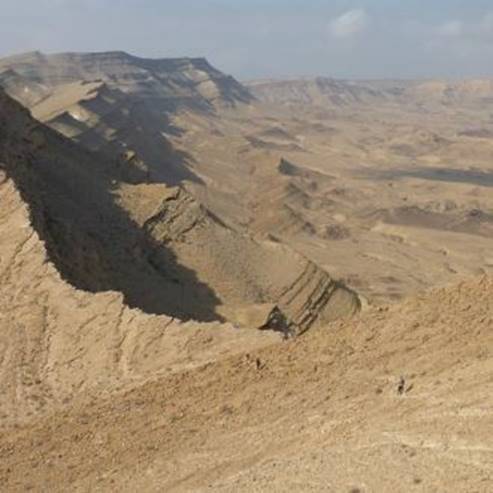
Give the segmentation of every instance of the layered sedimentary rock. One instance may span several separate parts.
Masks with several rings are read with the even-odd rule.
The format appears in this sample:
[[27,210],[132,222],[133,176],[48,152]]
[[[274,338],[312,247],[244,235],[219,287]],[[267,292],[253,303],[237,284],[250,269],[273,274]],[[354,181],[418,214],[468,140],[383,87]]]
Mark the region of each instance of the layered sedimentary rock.
[[271,330],[258,334],[238,329],[242,319],[235,316],[236,310],[262,302],[277,304],[287,324],[260,328],[299,332],[327,318],[350,314],[359,307],[356,296],[297,254],[282,246],[265,244],[229,228],[182,189],[156,185],[121,185],[114,179],[113,168],[101,156],[84,150],[31,118],[28,111],[1,92],[0,97],[0,228],[1,278],[0,295],[2,388],[7,389],[0,403],[2,415],[7,418],[17,415],[26,419],[77,396],[80,391],[97,392],[138,381],[153,372],[171,372],[249,347],[257,347],[277,341],[280,336]]

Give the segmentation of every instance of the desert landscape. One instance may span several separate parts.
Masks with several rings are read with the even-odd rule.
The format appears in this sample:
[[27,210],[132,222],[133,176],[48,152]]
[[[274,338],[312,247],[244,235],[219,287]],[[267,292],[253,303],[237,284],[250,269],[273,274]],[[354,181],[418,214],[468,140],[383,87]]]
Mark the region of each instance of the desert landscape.
[[240,81],[219,71],[203,58],[141,58],[122,51],[46,54],[36,51],[0,59],[0,400],[0,481],[2,491],[183,491],[488,492],[493,488],[492,349],[493,339],[493,79],[435,80],[350,80],[321,77]]

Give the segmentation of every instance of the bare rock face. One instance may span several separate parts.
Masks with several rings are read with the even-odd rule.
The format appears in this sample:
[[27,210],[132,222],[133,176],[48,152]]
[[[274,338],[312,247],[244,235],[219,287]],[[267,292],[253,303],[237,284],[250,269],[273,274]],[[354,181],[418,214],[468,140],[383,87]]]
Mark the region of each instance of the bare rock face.
[[[200,284],[190,281],[191,291],[173,282],[171,253],[165,265],[152,266],[146,259],[157,252],[143,235],[116,213],[116,208],[103,198],[104,172],[84,169],[90,162],[84,152],[36,122],[15,102],[0,91],[0,362],[0,384],[3,390],[0,400],[0,416],[3,423],[28,421],[76,398],[82,392],[97,394],[134,385],[154,374],[167,374],[201,365],[249,347],[253,349],[273,342],[280,337],[271,331],[254,335],[248,331],[240,331],[211,313],[204,296],[212,296],[209,291],[198,295]],[[203,322],[183,322],[176,314],[191,318],[194,304],[200,310],[194,314]],[[170,313],[160,316],[151,314],[153,302],[158,313]],[[88,170],[94,179],[86,182]],[[128,234],[127,240],[118,237]],[[140,307],[132,309],[128,304]]]
[[14,180],[24,200],[30,205],[33,225],[45,244],[48,256],[63,277],[75,287],[92,292],[117,291],[122,293],[127,304],[153,314],[164,314],[184,320],[194,319],[205,322],[225,320],[220,307],[264,303],[276,303],[298,332],[330,319],[351,314],[359,309],[359,301],[355,294],[334,282],[328,274],[289,248],[272,242],[259,241],[226,225],[182,188],[171,188],[163,184],[119,185],[115,178],[113,165],[98,155],[84,151],[58,134],[32,119],[26,110],[2,93],[0,150],[7,176]]
[[200,182],[201,178],[194,172],[192,161],[186,153],[175,151],[168,138],[181,131],[171,123],[171,116],[179,111],[190,111],[213,115],[218,109],[248,104],[254,99],[247,89],[231,77],[212,67],[205,59],[197,58],[167,59],[143,59],[121,52],[93,53],[68,53],[49,55],[33,52],[0,60],[0,84],[9,94],[31,110],[34,117],[90,150],[103,152],[108,159],[114,160],[119,172],[119,179],[132,183],[161,182],[176,185],[185,181]]
[[[335,282],[330,275],[302,256],[287,247],[272,241],[258,240],[245,233],[240,233],[225,224],[216,216],[203,206],[191,195],[181,188],[170,189],[159,186],[142,185],[137,187],[126,187],[121,194],[121,203],[136,223],[140,225],[157,244],[164,245],[173,251],[179,264],[185,265],[193,270],[202,282],[213,289],[222,302],[218,309],[220,313],[234,314],[229,320],[236,321],[235,311],[228,308],[262,304],[275,304],[288,322],[284,325],[297,334],[311,327],[359,311],[359,298],[344,286]],[[160,203],[144,199],[150,195],[150,188],[155,188],[154,193],[160,197]]]
[[48,96],[49,96],[51,92],[49,88],[28,78],[22,76],[13,70],[11,69],[0,69],[0,86],[12,97],[21,102],[28,107],[32,107]]
[[[0,400],[1,419],[28,420],[76,397],[79,392],[100,393],[117,385],[123,388],[154,375],[204,364],[211,358],[265,345],[280,339],[278,332],[300,332],[332,318],[353,314],[359,307],[359,298],[305,259],[279,244],[260,242],[225,225],[183,189],[149,184],[117,186],[112,165],[97,155],[88,152],[31,118],[30,113],[0,90],[0,358],[1,362],[0,383],[5,390]],[[260,334],[235,328],[252,324],[265,330]]]
[[11,422],[24,422],[49,412],[56,407],[70,402],[82,393],[104,395],[112,390],[127,388],[144,381],[152,375],[163,375],[199,366],[249,347],[253,349],[275,342],[278,338],[272,331],[259,334],[237,330],[231,324],[190,322],[186,323],[173,317],[150,315],[128,307],[120,293],[109,291],[94,294],[78,290],[62,279],[46,250],[45,244],[31,224],[33,210],[29,208],[14,182],[2,170],[0,182],[0,334],[0,384],[3,390],[0,399],[0,415],[3,427]]
[[232,105],[251,101],[252,97],[248,90],[231,77],[214,68],[203,58],[151,59],[141,58],[122,52],[84,53],[66,53],[50,55],[35,52],[7,58],[0,60],[0,69],[10,69],[21,76],[50,88],[54,88],[80,81],[103,81],[112,89],[117,88],[126,93],[149,99],[166,99],[173,105],[188,104],[204,108],[212,108],[214,104]]

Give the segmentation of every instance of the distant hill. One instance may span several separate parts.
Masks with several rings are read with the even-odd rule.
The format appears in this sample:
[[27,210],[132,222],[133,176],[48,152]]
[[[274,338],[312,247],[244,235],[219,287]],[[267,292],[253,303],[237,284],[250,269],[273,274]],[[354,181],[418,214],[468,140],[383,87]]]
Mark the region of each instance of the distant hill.
[[330,105],[336,107],[342,106],[381,103],[414,104],[433,103],[448,104],[464,100],[482,103],[493,101],[493,80],[484,79],[457,81],[425,80],[369,80],[353,81],[319,77],[312,79],[272,80],[251,81],[245,84],[255,97],[264,103],[287,104]]

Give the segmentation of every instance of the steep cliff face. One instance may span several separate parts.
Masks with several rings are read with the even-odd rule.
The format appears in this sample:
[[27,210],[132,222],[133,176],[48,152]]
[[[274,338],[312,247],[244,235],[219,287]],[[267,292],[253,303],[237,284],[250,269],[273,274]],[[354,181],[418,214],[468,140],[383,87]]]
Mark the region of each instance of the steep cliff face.
[[[81,392],[96,394],[127,388],[150,377],[199,366],[218,358],[273,343],[280,338],[279,331],[300,332],[327,318],[350,314],[359,307],[357,298],[301,257],[283,247],[259,243],[232,230],[180,188],[169,188],[164,185],[124,185],[119,187],[112,173],[114,169],[98,156],[85,151],[30,117],[30,113],[0,90],[0,384],[5,391],[0,398],[0,412],[3,422],[28,420],[76,398]],[[276,329],[260,332],[237,329],[252,322],[248,328]],[[258,306],[271,303],[267,310]]]
[[[359,309],[358,296],[333,281],[330,275],[290,249],[277,243],[257,240],[226,225],[182,188],[169,188],[185,180],[200,182],[186,153],[173,148],[166,135],[178,131],[169,121],[169,112],[185,101],[197,111],[211,111],[216,103],[249,102],[248,92],[200,59],[172,60],[146,60],[119,53],[43,55],[37,52],[0,62],[19,78],[49,89],[51,93],[30,107],[33,115],[83,146],[85,151],[29,118],[24,127],[6,139],[11,143],[23,138],[31,172],[17,175],[19,184],[35,179],[37,184],[25,187],[28,201],[39,200],[45,213],[42,217],[48,250],[64,277],[77,287],[95,292],[114,290],[122,292],[126,303],[152,313],[163,313],[184,319],[240,321],[236,313],[243,313],[248,306],[272,305],[283,314],[285,332],[298,333],[338,316],[350,315]],[[207,89],[212,81],[220,100]]]
[[11,69],[7,69],[5,70],[0,68],[0,86],[12,97],[21,102],[26,106],[31,107],[40,102],[51,94],[51,92],[49,88],[28,78],[24,77]]
[[192,161],[186,153],[175,151],[168,137],[177,131],[170,122],[170,109],[165,99],[154,100],[130,96],[119,89],[113,88],[103,82],[91,82],[79,81],[58,87],[52,95],[30,109],[34,117],[90,150],[102,153],[108,161],[113,161],[119,179],[130,183],[153,182],[162,182],[174,185],[186,180],[199,182],[200,178],[194,173]]
[[216,104],[223,105],[231,105],[250,102],[252,97],[248,90],[231,77],[212,67],[204,58],[151,59],[141,58],[121,52],[85,53],[66,53],[50,55],[35,52],[0,60],[0,69],[10,69],[21,76],[50,88],[54,88],[79,81],[91,81],[100,80],[106,83],[112,88],[117,88],[128,94],[144,98],[168,100],[169,105],[189,104],[204,109],[211,108]]
[[[4,426],[11,422],[27,421],[70,402],[82,393],[98,395],[131,387],[153,375],[168,374],[206,364],[249,347],[253,349],[276,341],[280,337],[273,332],[257,333],[235,329],[231,324],[214,321],[206,323],[180,321],[176,313],[186,314],[182,301],[184,288],[169,280],[171,264],[157,266],[154,271],[145,260],[152,250],[138,233],[121,229],[120,220],[103,201],[92,203],[74,186],[85,179],[83,165],[88,165],[79,149],[67,143],[32,120],[27,112],[0,92],[0,385],[3,390],[0,397],[0,418]],[[206,305],[204,295],[198,296],[191,281],[187,307],[201,301],[204,312],[194,314],[203,320],[218,318],[210,313],[211,307]],[[149,302],[170,315],[145,314],[139,301],[145,300],[149,296]],[[81,172],[70,179],[62,171],[74,172],[67,154],[80,159]],[[122,276],[118,288],[118,271],[135,284],[135,291],[129,292]],[[132,239],[122,247],[117,237],[124,233]],[[100,198],[95,179],[95,189],[84,194]],[[129,308],[132,296],[141,309]],[[152,298],[152,289],[157,289],[159,296]],[[107,248],[115,255],[110,261]],[[138,292],[147,285],[149,292]],[[90,230],[87,222],[89,217],[93,224]],[[126,263],[136,265],[130,271]],[[56,158],[53,168],[48,162]],[[136,250],[125,252],[131,245]]]
[[194,171],[193,160],[184,152],[175,152],[169,138],[182,132],[171,123],[171,116],[180,111],[197,112],[213,116],[219,108],[248,104],[254,99],[247,89],[234,79],[211,66],[205,59],[196,58],[170,59],[143,59],[121,52],[93,53],[67,53],[50,55],[34,52],[0,60],[0,84],[9,94],[31,110],[34,117],[88,149],[100,151],[117,163],[120,170],[119,178],[133,183],[146,182],[162,182],[173,185],[186,181],[202,182]]
[[162,184],[124,184],[115,179],[115,167],[100,156],[83,150],[63,137],[32,119],[26,110],[6,96],[2,95],[0,144],[7,174],[15,181],[25,201],[33,205],[32,219],[34,227],[45,243],[49,257],[64,278],[76,287],[92,292],[119,291],[127,304],[153,314],[164,314],[187,320],[211,321],[228,319],[236,322],[235,310],[261,303],[275,303],[288,320],[287,330],[300,332],[319,322],[354,313],[360,307],[357,296],[342,286],[337,285],[328,274],[288,248],[272,242],[259,241],[226,225],[182,188],[171,188]]
[[11,422],[27,421],[49,412],[54,408],[70,403],[82,393],[101,395],[131,387],[149,378],[198,367],[248,348],[252,350],[275,342],[280,338],[273,332],[256,332],[235,329],[231,324],[215,322],[183,322],[174,317],[150,315],[128,307],[120,293],[111,291],[94,294],[78,290],[62,279],[46,250],[46,245],[31,224],[34,210],[24,201],[14,181],[0,171],[0,384],[3,390],[0,397],[0,416],[3,427]]
[[[184,319],[211,320],[220,319],[214,308],[219,302],[215,294],[197,280],[195,273],[186,267],[177,263],[175,254],[168,248],[158,245],[149,235],[130,219],[126,211],[117,205],[113,192],[117,185],[114,176],[114,165],[95,154],[87,152],[31,118],[26,110],[3,95],[0,116],[2,161],[8,174],[16,183],[25,201],[33,206],[32,218],[34,226],[45,243],[49,257],[65,279],[78,288],[93,292],[112,290],[123,292],[127,304],[152,313],[164,313]],[[185,292],[191,297],[184,301]]]
[[329,274],[289,248],[273,241],[260,240],[229,227],[181,188],[165,188],[159,185],[148,185],[132,186],[126,185],[120,191],[120,205],[129,212],[130,217],[160,245],[164,245],[173,251],[178,262],[191,268],[203,283],[212,288],[222,302],[216,309],[230,320],[239,321],[239,315],[249,306],[273,304],[284,314],[286,332],[300,333],[315,325],[355,313],[359,308],[359,301],[356,295],[332,279]]

